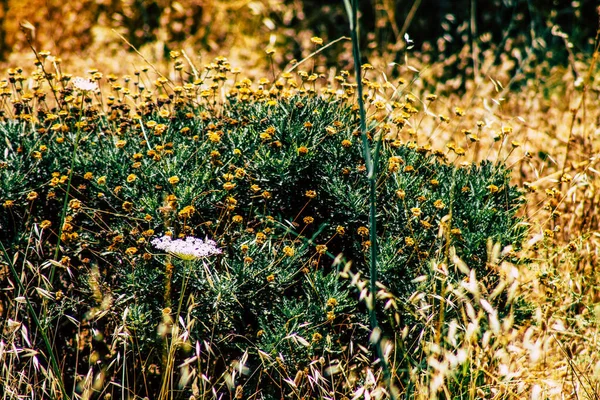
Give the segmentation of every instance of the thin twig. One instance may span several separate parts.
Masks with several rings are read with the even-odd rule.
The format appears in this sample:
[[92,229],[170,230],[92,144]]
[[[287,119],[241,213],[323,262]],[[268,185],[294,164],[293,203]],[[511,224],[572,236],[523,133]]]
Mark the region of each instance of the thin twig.
[[134,45],[127,40],[124,36],[119,33],[114,29],[111,30],[117,35],[129,46],[137,53],[140,57],[145,62],[152,68],[157,75],[163,78],[169,80],[167,81],[174,85],[174,82],[170,79],[162,74],[161,72],[157,70],[155,66],[144,57]]
[[313,52],[299,62],[294,65],[289,69],[285,72],[289,73],[296,69],[299,66],[305,62],[334,44],[342,40],[350,40],[352,39],[347,37],[343,36],[333,41]]

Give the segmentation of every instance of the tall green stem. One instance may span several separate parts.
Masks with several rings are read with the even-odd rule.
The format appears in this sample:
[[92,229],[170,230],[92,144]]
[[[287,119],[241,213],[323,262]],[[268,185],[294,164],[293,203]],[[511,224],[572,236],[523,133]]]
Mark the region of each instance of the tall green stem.
[[[377,235],[376,197],[377,181],[377,168],[382,139],[378,138],[372,155],[367,132],[366,115],[363,97],[361,53],[360,52],[358,33],[358,0],[344,0],[347,13],[349,17],[356,79],[360,121],[360,126],[363,149],[363,154],[368,173],[369,189],[369,221],[370,243],[370,299],[368,307],[371,327],[373,331],[378,330],[378,323],[376,311],[377,275],[377,258],[378,254]],[[391,377],[388,365],[381,344],[381,334],[373,342],[382,367],[385,381],[387,385],[392,399],[396,397],[391,384]]]

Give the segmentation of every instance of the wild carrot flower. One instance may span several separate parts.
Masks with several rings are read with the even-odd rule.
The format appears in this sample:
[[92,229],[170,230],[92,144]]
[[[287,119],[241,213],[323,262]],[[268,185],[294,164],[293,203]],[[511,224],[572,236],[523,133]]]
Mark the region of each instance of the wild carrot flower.
[[184,260],[190,260],[199,259],[222,253],[220,249],[216,247],[216,242],[208,239],[204,240],[189,236],[184,239],[178,239],[174,240],[169,236],[165,235],[159,238],[156,238],[151,241],[152,245],[157,249],[166,251],[166,252]]
[[76,77],[73,81],[73,86],[77,89],[84,92],[93,91],[97,90],[98,86],[96,82],[93,82],[88,79],[83,78],[79,77]]

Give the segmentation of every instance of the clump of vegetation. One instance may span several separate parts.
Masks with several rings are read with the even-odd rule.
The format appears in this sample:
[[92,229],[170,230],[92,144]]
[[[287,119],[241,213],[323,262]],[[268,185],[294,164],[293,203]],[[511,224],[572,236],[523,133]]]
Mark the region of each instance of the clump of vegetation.
[[[284,73],[277,81],[239,79],[225,58],[218,58],[193,79],[171,80],[161,75],[151,82],[143,71],[121,78],[95,71],[85,80],[61,73],[49,74],[44,63],[28,78],[19,70],[10,70],[5,99],[12,100],[12,107],[5,107],[1,127],[5,139],[0,190],[5,261],[15,273],[22,253],[31,269],[4,278],[22,285],[33,312],[45,316],[41,324],[28,328],[48,333],[47,326],[56,326],[60,340],[48,350],[55,359],[78,360],[62,384],[76,395],[120,392],[108,383],[118,383],[141,395],[174,396],[169,388],[177,383],[182,395],[218,393],[275,396],[290,392],[318,397],[330,392],[350,394],[354,385],[339,379],[323,380],[335,369],[369,362],[367,318],[357,302],[362,293],[337,276],[342,264],[332,262],[337,255],[352,263],[351,272],[368,275],[369,241],[367,175],[360,143],[357,108],[353,105],[354,87],[345,72],[336,77],[337,84],[317,94],[314,75]],[[517,248],[525,232],[516,213],[522,201],[520,192],[509,183],[509,171],[501,164],[456,163],[466,152],[454,146],[448,153],[400,140],[397,135],[418,113],[410,94],[404,103],[392,102],[389,112],[381,98],[369,100],[369,142],[382,141],[377,212],[383,222],[376,233],[381,242],[380,279],[394,297],[408,302],[424,276],[433,274],[429,264],[460,256],[490,287],[501,277],[485,260],[488,240]],[[204,244],[191,237],[214,239],[217,250],[198,253]],[[407,311],[396,311],[402,320],[419,321]],[[180,53],[172,53],[177,71],[181,69]],[[31,93],[23,86],[26,79],[35,82]],[[360,347],[360,357],[348,342]]]

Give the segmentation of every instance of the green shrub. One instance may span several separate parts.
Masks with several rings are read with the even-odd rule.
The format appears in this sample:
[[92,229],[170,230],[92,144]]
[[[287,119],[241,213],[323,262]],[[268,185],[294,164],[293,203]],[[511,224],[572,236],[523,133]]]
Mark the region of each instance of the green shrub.
[[[272,94],[256,91],[246,94],[247,84],[240,84],[221,108],[208,101],[198,104],[166,98],[138,103],[134,117],[126,104],[112,101],[106,115],[87,103],[70,111],[44,110],[37,112],[38,123],[27,123],[29,110],[0,126],[7,143],[0,148],[3,159],[0,183],[2,242],[24,253],[34,226],[39,232],[41,250],[27,253],[28,261],[41,264],[57,251],[62,264],[50,289],[69,299],[52,305],[109,336],[122,318],[145,362],[165,365],[164,344],[168,334],[159,335],[156,330],[167,320],[177,325],[181,316],[192,342],[210,343],[215,354],[207,376],[216,377],[247,352],[250,375],[239,377],[249,393],[262,386],[266,396],[288,390],[282,383],[321,358],[331,361],[348,357],[347,341],[359,339],[366,345],[365,317],[359,310],[356,295],[337,276],[331,257],[341,253],[356,269],[368,275],[368,185],[357,129],[357,111],[344,100],[327,96]],[[515,214],[522,201],[518,190],[509,184],[509,172],[503,165],[483,164],[456,167],[425,147],[386,140],[382,148],[378,194],[381,281],[399,298],[408,298],[416,287],[411,280],[429,272],[428,261],[444,259],[451,245],[468,265],[493,282],[495,272],[486,269],[486,244],[489,238],[504,245],[518,245],[525,231]],[[213,238],[224,253],[204,260],[186,261],[159,252],[150,245],[150,239],[164,234]],[[106,376],[119,380],[118,351],[111,351],[101,360]],[[66,189],[70,194],[65,221],[60,219]],[[83,356],[89,361],[100,345],[96,340]],[[192,350],[183,346],[176,353],[179,360],[189,356]],[[325,383],[322,389],[304,389],[309,397],[328,390]],[[76,351],[67,344],[60,350],[67,354]]]

